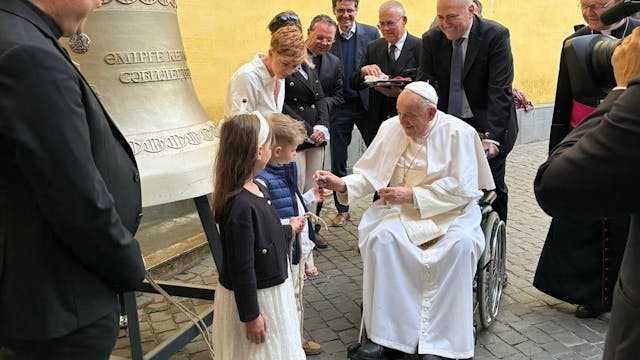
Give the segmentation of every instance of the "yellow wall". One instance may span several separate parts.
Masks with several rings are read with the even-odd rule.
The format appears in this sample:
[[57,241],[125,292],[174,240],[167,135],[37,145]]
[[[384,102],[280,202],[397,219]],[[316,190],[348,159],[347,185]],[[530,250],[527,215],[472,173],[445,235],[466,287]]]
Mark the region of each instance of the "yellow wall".
[[[233,1],[199,0],[178,0],[178,16],[185,48],[195,87],[202,105],[212,120],[217,121],[222,115],[228,79],[239,66],[247,62],[258,52],[267,52],[269,44],[269,34],[266,27],[272,16],[281,11],[290,9],[296,11],[301,17],[305,29],[314,15],[324,13],[333,17],[330,0],[313,1],[273,0],[237,0]],[[523,91],[528,98],[536,104],[553,102],[559,57],[562,39],[572,33],[573,25],[583,22],[575,0],[539,0],[533,1],[511,0],[482,0],[484,5],[483,16],[496,20],[510,29],[512,47],[515,63],[515,75],[514,86]],[[401,0],[407,12],[409,32],[420,37],[430,24],[436,12],[436,0]],[[382,1],[361,0],[357,21],[372,24],[377,23],[377,10]]]

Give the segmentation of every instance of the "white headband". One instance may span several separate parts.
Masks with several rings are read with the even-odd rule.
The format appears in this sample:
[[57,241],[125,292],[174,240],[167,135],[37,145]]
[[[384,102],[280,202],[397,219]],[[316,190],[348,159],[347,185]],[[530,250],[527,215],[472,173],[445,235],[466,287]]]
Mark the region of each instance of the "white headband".
[[268,121],[264,118],[260,112],[256,111],[255,110],[252,114],[257,116],[259,120],[260,124],[260,126],[258,138],[258,146],[261,146],[265,144],[270,131],[270,127]]

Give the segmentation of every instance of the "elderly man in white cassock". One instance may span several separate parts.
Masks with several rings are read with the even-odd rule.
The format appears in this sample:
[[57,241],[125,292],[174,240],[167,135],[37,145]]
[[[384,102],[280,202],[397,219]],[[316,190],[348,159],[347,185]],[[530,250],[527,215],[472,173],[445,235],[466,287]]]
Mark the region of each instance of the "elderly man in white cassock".
[[340,178],[326,171],[317,171],[314,176],[319,185],[338,193],[338,201],[346,205],[377,190],[380,197],[364,213],[359,226],[359,246],[364,263],[363,286],[363,320],[371,342],[359,348],[355,359],[389,359],[399,357],[402,353],[419,354],[419,359],[465,359],[474,356],[472,284],[478,261],[484,247],[479,200],[483,194],[482,189],[494,189],[494,184],[481,142],[475,130],[459,119],[437,110],[437,94],[427,82],[414,82],[407,85],[398,98],[397,105],[398,115],[383,122],[376,137],[353,169],[353,174]]

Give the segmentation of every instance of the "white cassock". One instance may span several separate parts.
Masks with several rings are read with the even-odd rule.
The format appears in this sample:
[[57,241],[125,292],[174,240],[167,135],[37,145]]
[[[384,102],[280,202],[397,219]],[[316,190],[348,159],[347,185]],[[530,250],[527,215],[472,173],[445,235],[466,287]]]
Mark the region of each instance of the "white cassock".
[[375,139],[354,167],[354,174],[342,178],[347,186],[347,193],[338,194],[338,201],[346,204],[386,186],[401,186],[404,178],[414,193],[414,204],[388,205],[379,200],[366,210],[359,225],[359,245],[364,264],[363,285],[363,318],[369,338],[375,343],[408,353],[431,354],[452,358],[471,358],[474,353],[472,284],[478,261],[484,247],[484,239],[480,226],[481,214],[478,202],[482,195],[481,189],[494,189],[491,173],[479,137],[473,128],[457,118],[438,111],[432,124],[426,135],[415,141],[406,136],[396,116],[382,123]]

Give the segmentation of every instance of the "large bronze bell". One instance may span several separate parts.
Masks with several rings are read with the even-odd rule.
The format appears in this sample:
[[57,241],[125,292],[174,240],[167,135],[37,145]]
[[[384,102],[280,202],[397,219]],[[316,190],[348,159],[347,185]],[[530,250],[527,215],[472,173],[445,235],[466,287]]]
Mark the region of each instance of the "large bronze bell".
[[102,7],[94,11],[87,20],[84,32],[88,37],[72,38],[70,54],[95,91],[109,113],[127,139],[137,159],[142,181],[142,200],[145,207],[197,197],[212,192],[213,163],[218,143],[217,129],[207,117],[200,104],[194,91],[177,20],[177,5],[175,0],[102,0]]

